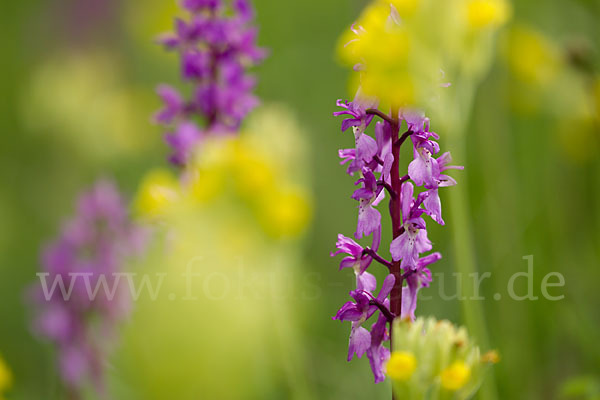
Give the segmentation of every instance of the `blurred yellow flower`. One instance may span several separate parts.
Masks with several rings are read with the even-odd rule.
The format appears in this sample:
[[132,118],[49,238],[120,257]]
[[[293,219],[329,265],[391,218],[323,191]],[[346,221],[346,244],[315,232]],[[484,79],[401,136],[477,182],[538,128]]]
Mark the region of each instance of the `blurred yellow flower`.
[[352,28],[343,33],[338,44],[338,57],[344,63],[355,68],[364,95],[378,97],[383,108],[392,105],[426,107],[437,102],[441,96],[441,89],[447,82],[464,76],[476,78],[486,71],[492,55],[490,50],[494,33],[509,19],[511,12],[510,4],[505,0],[376,0],[366,7]]
[[540,33],[528,27],[522,26],[516,26],[509,33],[507,42],[505,44],[505,55],[507,58],[509,66],[515,75],[522,80],[529,83],[541,86],[547,84],[557,77],[563,65],[561,54],[559,49],[549,40]]
[[[308,227],[312,213],[312,199],[307,183],[310,169],[304,136],[292,114],[285,107],[265,105],[256,110],[239,135],[203,138],[189,164],[177,173],[162,169],[150,172],[141,183],[135,204],[139,214],[155,217],[156,227],[150,255],[144,262],[143,271],[164,276],[160,293],[155,299],[146,296],[136,303],[136,310],[125,330],[123,351],[116,355],[113,378],[121,380],[141,399],[176,399],[212,398],[219,399],[264,398],[269,387],[288,385],[302,386],[303,379],[295,372],[303,366],[295,318],[288,318],[284,327],[276,322],[284,315],[298,315],[297,299],[300,243],[296,238]],[[235,386],[225,382],[232,376],[237,377]]]
[[[151,170],[141,183],[134,203],[136,212],[140,215],[151,218],[165,218],[169,212],[183,213],[193,207],[209,210],[220,202],[236,204],[254,216],[257,226],[270,236],[278,239],[295,237],[301,234],[309,224],[312,216],[312,200],[303,182],[307,164],[300,133],[291,115],[280,106],[264,106],[256,112],[258,122],[249,121],[250,130],[243,132],[238,136],[231,136],[208,138],[201,143],[195,156],[178,181],[168,169]],[[264,143],[269,143],[268,152]]]
[[189,193],[194,201],[202,204],[206,204],[218,198],[225,191],[230,177],[233,148],[235,147],[234,138],[215,138],[208,139],[202,143],[197,155],[187,171],[189,182]]
[[391,355],[386,367],[386,371],[388,375],[392,379],[398,381],[404,381],[410,379],[414,372],[416,368],[417,364],[416,359],[413,353],[408,352],[404,351],[394,351]]
[[[360,81],[365,95],[378,95],[385,103],[413,103],[415,99],[415,90],[408,63],[413,45],[413,41],[406,26],[396,24],[390,21],[390,3],[382,1],[373,3],[365,9],[357,22],[354,32],[350,31],[342,36],[343,42],[339,43],[338,52],[342,61],[353,66],[357,64],[368,67],[360,72]],[[410,8],[410,1],[403,1],[404,8]]]
[[273,162],[266,157],[257,153],[254,149],[250,149],[243,143],[236,142],[234,150],[233,163],[235,180],[237,188],[242,195],[248,197],[254,197],[259,196],[263,193],[270,191],[275,184],[277,175]]
[[272,236],[278,238],[293,237],[297,236],[303,231],[310,221],[312,214],[312,209],[307,192],[298,187],[289,187],[277,190],[273,193],[266,194],[264,201],[261,205],[261,221],[266,232]]
[[[401,18],[409,18],[415,13],[419,6],[422,0],[390,0],[392,5],[394,6]],[[381,0],[382,2],[385,0]]]
[[155,169],[146,174],[141,183],[134,201],[134,209],[138,215],[145,217],[155,217],[164,215],[166,211],[172,204],[178,200],[179,196],[179,184],[177,180],[169,170],[165,169]]
[[501,27],[509,18],[510,14],[510,8],[508,3],[503,0],[470,0],[467,5],[467,20],[470,27],[474,29],[491,28]]
[[5,363],[3,359],[0,357],[0,399],[4,398],[3,397],[2,395],[7,389],[11,387],[13,379],[12,374],[8,367]]
[[460,389],[470,380],[471,371],[469,367],[465,362],[456,360],[458,361],[453,362],[450,366],[442,371],[440,375],[442,387],[446,389],[451,391],[455,391]]

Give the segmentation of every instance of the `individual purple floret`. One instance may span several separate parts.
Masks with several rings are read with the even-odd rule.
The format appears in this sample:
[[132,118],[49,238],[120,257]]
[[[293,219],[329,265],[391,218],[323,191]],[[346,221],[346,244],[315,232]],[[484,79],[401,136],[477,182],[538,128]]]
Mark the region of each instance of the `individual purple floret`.
[[374,173],[369,169],[363,166],[363,178],[359,179],[355,184],[362,184],[362,187],[358,189],[352,194],[352,198],[359,202],[358,209],[358,222],[355,237],[359,239],[372,233],[380,229],[381,223],[381,214],[374,207],[380,201],[379,194],[382,193],[381,186],[378,185]]
[[426,225],[425,220],[420,216],[427,211],[420,207],[428,193],[424,192],[418,196],[416,201],[413,197],[414,188],[411,182],[406,182],[402,185],[401,196],[402,217],[404,231],[391,242],[390,248],[390,252],[394,261],[401,261],[400,267],[404,270],[415,270],[418,261],[419,255],[432,249],[432,245],[427,236]]
[[357,243],[352,239],[339,234],[337,244],[336,242],[337,251],[331,253],[331,257],[341,254],[345,254],[349,255],[340,261],[340,269],[347,268],[353,268],[357,274],[362,274],[373,260],[369,255],[364,252],[364,248]]
[[[376,322],[371,326],[370,345],[366,352],[370,363],[371,368],[375,378],[375,384],[385,380],[385,364],[390,356],[390,350],[384,346],[385,342],[390,340],[389,332],[386,326],[389,322],[388,318],[382,313],[380,313]],[[387,298],[384,306],[389,307],[389,301]]]
[[377,311],[379,307],[387,307],[389,302],[387,298],[393,287],[395,279],[393,275],[388,275],[385,279],[379,293],[376,298],[371,292],[375,289],[376,282],[372,276],[372,281],[373,285],[368,287],[360,287],[356,290],[349,292],[354,301],[345,303],[333,318],[342,321],[351,321],[352,323],[348,356],[348,362],[352,359],[355,353],[359,359],[371,346],[371,333],[361,325],[372,316]]
[[[355,184],[361,186],[354,191],[351,197],[358,202],[358,218],[355,239],[362,239],[372,234],[372,247],[368,248],[343,235],[338,235],[337,250],[330,255],[346,254],[340,265],[340,269],[352,267],[356,276],[357,289],[349,293],[354,300],[343,305],[333,319],[352,322],[349,343],[348,360],[367,354],[376,382],[385,380],[384,366],[391,353],[386,344],[390,339],[392,322],[396,317],[414,319],[419,288],[430,286],[432,276],[428,266],[442,258],[438,252],[427,254],[434,248],[428,237],[425,215],[444,226],[439,188],[455,185],[457,181],[443,173],[450,169],[464,169],[449,165],[451,158],[449,152],[435,158],[440,151],[438,143],[439,136],[430,130],[430,121],[421,110],[407,108],[377,109],[378,99],[365,100],[360,94],[360,88],[353,102],[337,101],[337,106],[344,110],[333,112],[335,116],[345,117],[341,124],[342,133],[352,126],[354,147],[340,150],[338,154],[350,175],[361,173]],[[387,193],[389,197],[389,209],[393,234],[390,246],[391,262],[378,253],[382,226],[381,214],[377,207]],[[374,297],[372,293],[376,286],[375,277],[367,271],[374,260],[385,267],[389,274],[378,296]],[[400,173],[400,149],[410,136],[412,144],[412,160],[407,160],[404,174]],[[374,136],[366,132],[375,117],[382,118],[374,124]],[[377,319],[368,330],[365,322],[377,314]],[[406,126],[406,131],[400,135],[400,126]]]
[[127,281],[115,274],[122,272],[127,259],[142,252],[145,240],[145,232],[130,220],[124,200],[111,182],[101,180],[79,198],[76,215],[66,222],[59,237],[46,246],[41,256],[42,271],[39,275],[40,283],[31,288],[32,302],[35,309],[33,328],[35,333],[54,344],[57,349],[58,364],[62,380],[70,394],[76,398],[86,384],[92,384],[99,393],[103,390],[103,370],[105,353],[114,335],[115,325],[129,313],[130,301]]
[[173,154],[168,159],[174,164],[182,167],[186,165],[195,149],[207,136],[231,133],[237,131],[243,118],[258,104],[258,100],[252,93],[257,81],[246,72],[251,67],[261,62],[266,55],[266,51],[256,46],[257,29],[251,25],[254,15],[253,9],[247,0],[233,0],[229,8],[222,0],[186,0],[181,4],[188,14],[188,19],[176,19],[174,32],[161,35],[157,40],[168,49],[179,52],[182,80],[191,84],[190,96],[186,99],[175,89],[166,85],[159,86],[157,91],[164,105],[155,117],[155,121],[165,127],[167,144],[172,148]]

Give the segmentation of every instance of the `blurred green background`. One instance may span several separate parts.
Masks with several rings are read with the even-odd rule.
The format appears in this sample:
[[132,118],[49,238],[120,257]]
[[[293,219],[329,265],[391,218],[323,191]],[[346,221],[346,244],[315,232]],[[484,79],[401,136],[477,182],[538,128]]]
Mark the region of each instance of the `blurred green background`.
[[[493,274],[481,286],[482,305],[491,348],[498,348],[503,360],[494,368],[499,399],[596,398],[600,376],[600,256],[600,129],[598,120],[600,95],[600,2],[592,0],[519,0],[514,6],[513,22],[542,33],[561,61],[558,84],[529,82],[510,68],[510,41],[505,32],[500,35],[495,66],[478,91],[466,139],[466,157],[454,160],[467,169],[454,177],[468,189],[469,220],[478,271]],[[165,164],[166,149],[159,130],[148,121],[159,104],[153,92],[157,82],[178,82],[176,60],[151,42],[156,34],[169,29],[177,9],[173,0],[126,1],[122,0],[3,1],[0,5],[0,132],[0,352],[16,377],[9,399],[51,399],[57,384],[52,352],[29,333],[29,312],[23,302],[23,289],[35,279],[40,245],[55,234],[62,219],[71,213],[76,194],[99,176],[113,176],[130,196],[146,170]],[[350,146],[353,138],[338,131],[340,121],[332,117],[336,98],[347,98],[347,72],[336,63],[334,55],[338,36],[357,16],[366,3],[358,0],[314,0],[292,1],[256,0],[261,45],[270,48],[271,56],[256,71],[259,78],[258,94],[264,102],[283,102],[294,110],[310,145],[316,216],[304,240],[302,283],[315,292],[297,302],[306,315],[301,325],[302,349],[308,364],[302,367],[311,396],[324,399],[389,398],[389,384],[373,385],[367,360],[345,362],[349,326],[330,320],[353,287],[353,276],[337,271],[338,261],[329,258],[339,231],[349,236],[355,229],[355,202],[350,199],[352,181],[338,164],[337,149]],[[461,299],[440,299],[440,284],[448,295],[456,293],[451,228],[453,216],[445,206],[446,227],[431,227],[430,237],[444,256],[433,272],[442,273],[423,294],[416,313],[461,322]],[[565,287],[550,289],[552,294],[565,296],[563,300],[515,301],[507,297],[507,284],[514,273],[527,270],[526,255],[534,255],[534,294],[541,297],[540,286],[544,275],[555,271],[565,275]],[[527,292],[526,281],[520,278],[516,287],[518,295]],[[536,71],[548,64],[543,56],[541,64],[530,66]],[[592,111],[580,114],[576,111],[587,106]]]

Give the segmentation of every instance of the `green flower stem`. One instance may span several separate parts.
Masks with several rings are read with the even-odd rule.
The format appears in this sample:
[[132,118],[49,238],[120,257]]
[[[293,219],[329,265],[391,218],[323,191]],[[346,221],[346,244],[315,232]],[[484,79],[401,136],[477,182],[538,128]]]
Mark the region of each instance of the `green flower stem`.
[[[459,275],[461,304],[464,321],[469,331],[477,340],[482,349],[489,349],[489,339],[486,327],[483,309],[481,303],[471,299],[474,295],[473,274],[477,272],[476,258],[471,225],[468,212],[470,208],[468,196],[468,180],[465,173],[460,179],[460,183],[448,191],[450,212],[451,210],[452,220],[449,224],[452,230],[455,267]],[[455,87],[460,88],[460,93],[456,93],[457,101],[452,102],[454,110],[449,114],[455,119],[448,121],[447,131],[448,146],[452,151],[454,159],[464,164],[466,157],[466,130],[472,108],[476,85],[472,80],[464,77]],[[484,382],[478,396],[482,400],[497,400],[497,393],[494,375],[490,374]]]

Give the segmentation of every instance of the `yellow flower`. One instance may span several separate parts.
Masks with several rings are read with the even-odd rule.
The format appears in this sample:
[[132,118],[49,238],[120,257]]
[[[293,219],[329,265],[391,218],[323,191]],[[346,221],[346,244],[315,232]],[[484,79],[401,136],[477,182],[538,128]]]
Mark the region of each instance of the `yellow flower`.
[[224,192],[227,183],[230,179],[231,170],[231,166],[236,156],[235,148],[239,139],[235,138],[212,138],[203,143],[202,150],[194,160],[190,167],[191,180],[190,185],[190,193],[194,201],[201,204],[205,204],[216,198]]
[[251,198],[259,196],[261,192],[267,192],[276,180],[276,176],[275,169],[272,162],[265,156],[261,155],[257,149],[250,148],[243,143],[237,142],[233,159],[234,177],[237,187],[241,195]]
[[442,387],[446,389],[451,391],[455,391],[460,389],[469,381],[471,373],[470,367],[462,361],[455,361],[447,368],[441,372],[441,383]]
[[307,194],[299,188],[294,188],[290,187],[277,190],[273,193],[264,193],[265,197],[261,207],[261,221],[266,232],[276,238],[297,236],[304,230],[310,221],[312,213],[312,208]]
[[3,392],[9,388],[12,384],[12,376],[11,372],[8,368],[8,367],[4,362],[2,358],[0,358],[0,399],[2,396],[2,392]]
[[364,28],[367,32],[376,29],[380,29],[385,26],[385,22],[390,15],[390,3],[386,1],[380,1],[378,2],[374,2],[367,6],[361,14],[357,22],[360,27]]
[[416,368],[416,358],[412,353],[403,351],[394,351],[391,355],[386,367],[387,374],[392,379],[398,381],[405,381],[409,379],[413,374]]
[[384,106],[395,104],[415,104],[417,92],[416,81],[408,72],[402,71],[369,71],[368,73],[364,73],[361,80],[363,92],[368,96],[375,96],[379,98]]
[[401,18],[409,18],[415,13],[418,8],[420,4],[421,0],[391,0],[391,3],[396,9]]
[[508,3],[504,0],[470,0],[467,5],[467,20],[469,27],[474,29],[495,28],[502,26],[509,19],[510,13],[510,9]]
[[148,173],[143,179],[138,190],[134,203],[135,212],[144,217],[156,217],[164,214],[168,207],[178,199],[179,195],[178,183],[169,170],[163,169],[156,169]]
[[393,32],[390,32],[385,21],[390,17],[390,7],[389,3],[381,2],[375,2],[366,8],[361,15],[354,27],[354,31],[349,29],[342,36],[338,44],[338,52],[343,62],[351,66],[357,63],[370,63],[386,57],[389,62],[402,53],[395,54],[395,51],[380,51],[391,44],[397,50],[402,50],[400,44],[394,44]]
[[510,32],[505,50],[509,65],[512,71],[521,79],[528,82],[542,86],[555,79],[559,72],[562,65],[560,51],[546,38],[538,32],[526,27],[516,27]]

